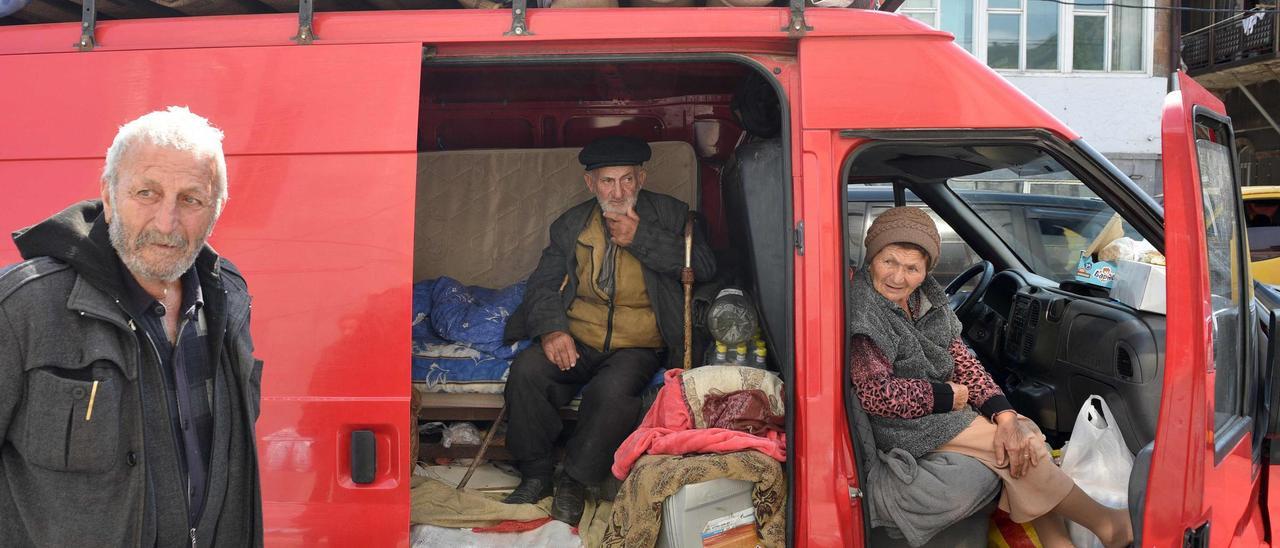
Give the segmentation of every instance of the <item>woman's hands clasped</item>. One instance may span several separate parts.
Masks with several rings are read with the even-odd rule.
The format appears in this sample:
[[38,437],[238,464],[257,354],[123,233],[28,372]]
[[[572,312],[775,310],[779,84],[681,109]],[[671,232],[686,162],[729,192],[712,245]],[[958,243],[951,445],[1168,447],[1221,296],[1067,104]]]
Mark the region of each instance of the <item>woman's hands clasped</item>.
[[1006,411],[998,414],[995,418],[997,425],[994,441],[994,450],[996,457],[996,464],[1001,467],[1008,466],[1011,475],[1015,478],[1022,478],[1031,467],[1037,466],[1040,462],[1041,456],[1040,446],[1043,442],[1034,430],[1025,425],[1014,412]]

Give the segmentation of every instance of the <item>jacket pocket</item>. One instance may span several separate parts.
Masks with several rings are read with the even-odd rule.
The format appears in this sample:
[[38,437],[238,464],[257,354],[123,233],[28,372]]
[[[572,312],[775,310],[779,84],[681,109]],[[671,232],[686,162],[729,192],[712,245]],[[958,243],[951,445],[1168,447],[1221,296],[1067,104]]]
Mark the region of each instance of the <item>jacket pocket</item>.
[[29,372],[25,403],[26,423],[24,456],[31,463],[44,468],[57,471],[98,473],[108,471],[115,466],[119,446],[120,416],[120,384],[110,379],[100,380],[86,380],[70,378],[55,373],[53,368],[39,368]]

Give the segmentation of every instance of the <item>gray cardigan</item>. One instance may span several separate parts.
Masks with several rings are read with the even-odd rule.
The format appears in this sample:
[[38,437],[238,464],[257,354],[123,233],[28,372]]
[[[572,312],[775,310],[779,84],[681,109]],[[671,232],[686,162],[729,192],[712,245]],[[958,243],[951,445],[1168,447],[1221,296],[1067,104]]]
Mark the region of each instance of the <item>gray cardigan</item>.
[[[869,279],[869,269],[865,268],[856,273],[851,292],[854,306],[850,307],[850,336],[863,335],[871,339],[893,365],[893,374],[899,377],[926,380],[933,383],[948,382],[956,365],[949,351],[950,344],[960,336],[961,324],[950,309],[944,292],[932,276],[928,276],[917,290],[926,309],[918,319],[910,319],[902,309],[875,291]],[[952,439],[967,427],[979,415],[967,405],[963,410],[931,414],[911,419],[877,416],[869,417],[876,441],[882,451],[901,449],[918,458]]]

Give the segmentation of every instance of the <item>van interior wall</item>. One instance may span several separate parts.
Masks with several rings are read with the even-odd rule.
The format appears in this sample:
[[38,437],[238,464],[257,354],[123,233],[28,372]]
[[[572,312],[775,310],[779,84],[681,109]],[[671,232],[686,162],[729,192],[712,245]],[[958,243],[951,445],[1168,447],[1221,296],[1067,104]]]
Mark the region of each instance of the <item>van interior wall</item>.
[[720,251],[729,246],[720,190],[720,172],[744,134],[729,108],[734,91],[750,69],[736,63],[712,62],[659,63],[655,62],[503,65],[426,65],[423,74],[418,150],[422,152],[452,150],[580,147],[595,139],[615,135],[633,136],[650,141],[679,141],[691,144],[697,156],[700,203],[690,204],[705,216],[712,246]]

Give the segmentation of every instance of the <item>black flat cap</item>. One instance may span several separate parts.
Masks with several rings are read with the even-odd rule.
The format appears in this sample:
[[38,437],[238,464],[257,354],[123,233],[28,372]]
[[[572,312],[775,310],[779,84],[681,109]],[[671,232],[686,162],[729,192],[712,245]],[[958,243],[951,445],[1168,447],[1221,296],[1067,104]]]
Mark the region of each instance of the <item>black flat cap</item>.
[[604,167],[639,165],[650,159],[652,150],[646,141],[637,138],[622,136],[612,136],[595,140],[584,147],[579,154],[579,160],[588,171]]

